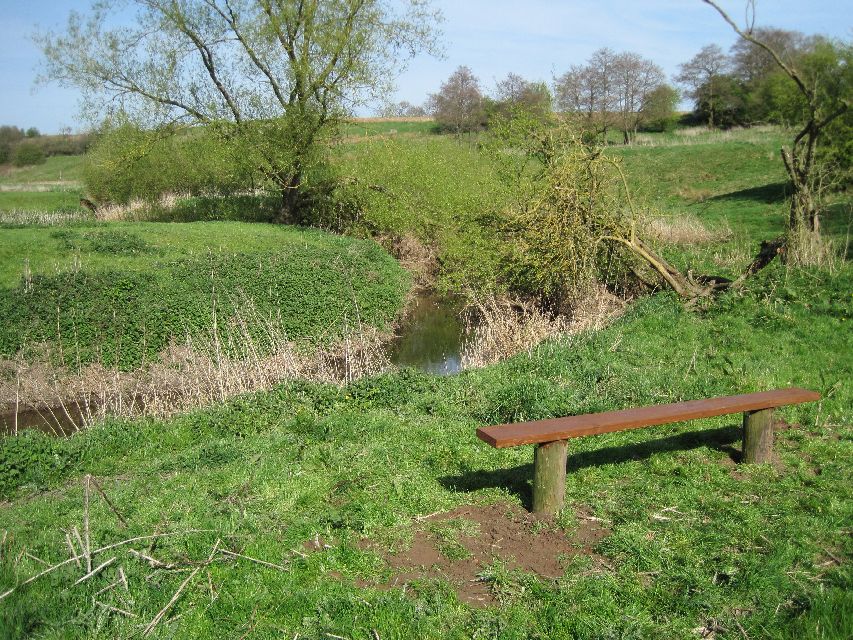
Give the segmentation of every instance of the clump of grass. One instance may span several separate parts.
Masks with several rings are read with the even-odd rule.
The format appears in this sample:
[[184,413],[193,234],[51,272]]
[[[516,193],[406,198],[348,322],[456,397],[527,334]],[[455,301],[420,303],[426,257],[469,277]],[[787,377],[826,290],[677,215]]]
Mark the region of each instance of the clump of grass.
[[245,393],[269,389],[280,383],[298,380],[343,384],[388,370],[390,363],[384,344],[387,338],[374,327],[356,322],[346,323],[340,337],[328,344],[319,346],[289,336],[280,315],[273,318],[263,316],[250,300],[244,300],[222,331],[216,318],[207,333],[196,336],[187,334],[182,342],[172,341],[156,360],[130,371],[121,371],[96,361],[80,367],[56,367],[49,349],[43,344],[39,349],[45,356],[44,361],[32,363],[20,357],[0,363],[0,406],[15,412],[37,411],[53,431],[59,433],[88,427],[110,416],[131,419],[145,416],[163,418],[214,404]]
[[721,225],[717,228],[711,228],[704,223],[695,216],[690,214],[677,215],[679,216],[650,218],[644,222],[643,233],[646,237],[670,244],[691,245],[725,241],[731,238],[733,233],[729,225]]
[[572,307],[571,316],[549,314],[533,303],[490,295],[471,301],[466,312],[466,336],[461,352],[462,369],[481,367],[496,363],[523,352],[530,353],[533,348],[547,339],[603,328],[611,320],[621,314],[626,305],[625,301],[612,294],[602,287],[598,287],[593,294],[578,300]]

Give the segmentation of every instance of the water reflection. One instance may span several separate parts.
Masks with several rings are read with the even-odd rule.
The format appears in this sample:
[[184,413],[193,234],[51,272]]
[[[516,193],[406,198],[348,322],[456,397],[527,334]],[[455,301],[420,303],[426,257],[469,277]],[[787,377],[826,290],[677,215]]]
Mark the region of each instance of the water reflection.
[[454,300],[442,297],[433,292],[428,292],[418,296],[411,306],[398,331],[398,336],[393,342],[391,348],[391,362],[400,367],[413,367],[435,375],[449,375],[461,371],[461,352],[463,328],[459,315],[460,307]]

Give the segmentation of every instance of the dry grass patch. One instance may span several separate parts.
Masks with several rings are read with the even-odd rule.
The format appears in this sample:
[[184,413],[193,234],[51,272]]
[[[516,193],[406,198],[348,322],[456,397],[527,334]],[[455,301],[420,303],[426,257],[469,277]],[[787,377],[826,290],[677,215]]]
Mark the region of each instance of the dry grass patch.
[[466,335],[461,354],[461,364],[463,369],[480,367],[494,364],[522,352],[529,352],[544,340],[603,328],[622,313],[626,305],[626,301],[610,293],[603,287],[598,287],[593,294],[575,304],[570,316],[548,314],[533,303],[492,296],[470,302],[466,314]]
[[[187,335],[183,342],[174,342],[154,361],[128,372],[105,367],[99,362],[77,367],[53,365],[57,355],[43,346],[41,359],[33,362],[20,357],[0,362],[0,411],[11,430],[17,415],[37,413],[48,427],[57,432],[75,431],[112,416],[131,418],[146,416],[162,418],[221,402],[240,394],[269,389],[278,384],[298,379],[343,384],[384,371],[391,366],[385,347],[387,337],[371,326],[361,325],[347,327],[339,339],[322,347],[289,340],[280,318],[266,319],[249,305],[225,323],[227,340],[221,342],[216,322],[208,334],[198,337]],[[263,327],[263,335],[259,338],[249,327]]]
[[689,214],[670,217],[659,217],[648,220],[643,226],[643,236],[669,244],[690,245],[725,241],[731,239],[733,232],[728,225],[717,228],[710,228],[695,216]]

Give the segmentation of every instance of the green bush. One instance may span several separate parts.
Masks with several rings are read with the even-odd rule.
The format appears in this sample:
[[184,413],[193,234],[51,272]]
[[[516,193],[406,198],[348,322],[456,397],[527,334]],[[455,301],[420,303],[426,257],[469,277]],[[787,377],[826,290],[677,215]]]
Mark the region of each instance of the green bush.
[[229,144],[218,138],[212,130],[202,128],[176,133],[169,131],[144,131],[128,124],[101,134],[87,155],[83,176],[87,191],[98,202],[126,203],[133,199],[156,201],[162,194],[213,195],[225,195],[255,187],[247,156],[238,145]]
[[0,438],[0,496],[7,497],[17,488],[26,484],[32,484],[41,489],[60,478],[72,463],[72,458],[69,454],[69,449],[62,440],[28,429],[17,436],[8,436]]
[[12,159],[15,166],[20,167],[42,164],[46,162],[46,155],[39,145],[28,142],[19,144],[14,150]]

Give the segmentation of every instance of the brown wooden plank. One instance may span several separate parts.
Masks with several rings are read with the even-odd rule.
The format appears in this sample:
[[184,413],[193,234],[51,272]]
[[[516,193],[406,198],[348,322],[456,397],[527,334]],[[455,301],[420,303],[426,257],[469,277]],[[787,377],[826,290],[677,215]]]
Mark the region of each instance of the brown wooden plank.
[[748,411],[754,411],[813,401],[820,399],[820,393],[804,389],[792,387],[770,391],[682,402],[529,422],[482,427],[477,429],[477,435],[480,439],[497,448],[501,448],[540,443],[683,421]]

